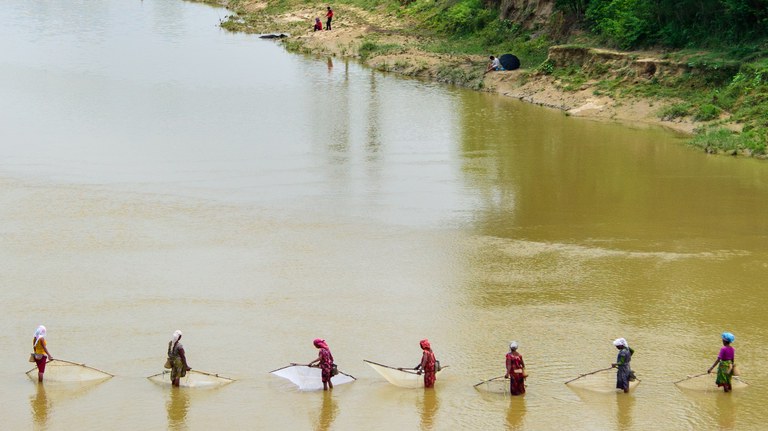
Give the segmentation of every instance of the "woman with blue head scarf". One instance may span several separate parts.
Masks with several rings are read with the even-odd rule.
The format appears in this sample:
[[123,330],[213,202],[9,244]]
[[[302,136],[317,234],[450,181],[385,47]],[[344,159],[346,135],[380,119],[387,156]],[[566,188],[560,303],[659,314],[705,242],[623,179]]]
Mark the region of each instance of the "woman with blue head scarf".
[[731,344],[735,341],[735,336],[729,332],[723,332],[721,336],[723,346],[720,350],[718,357],[714,363],[707,372],[711,373],[716,366],[718,367],[717,372],[716,384],[724,389],[724,392],[730,392],[732,388],[731,383],[733,372],[735,355],[735,351]]

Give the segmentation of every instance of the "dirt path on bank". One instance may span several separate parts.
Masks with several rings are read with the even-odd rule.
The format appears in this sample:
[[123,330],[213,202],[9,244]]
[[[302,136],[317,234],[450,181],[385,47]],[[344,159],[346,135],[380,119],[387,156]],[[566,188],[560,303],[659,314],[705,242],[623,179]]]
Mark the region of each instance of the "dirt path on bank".
[[[657,116],[660,110],[674,103],[668,100],[633,98],[616,98],[600,93],[595,86],[596,82],[586,82],[577,89],[570,89],[552,76],[525,69],[482,74],[487,63],[487,56],[436,54],[420,48],[427,40],[410,30],[416,26],[405,18],[392,15],[372,13],[353,6],[345,5],[334,5],[333,30],[315,32],[310,29],[315,17],[319,17],[325,26],[325,4],[309,4],[278,14],[265,14],[266,2],[253,0],[240,5],[250,15],[263,15],[258,23],[250,24],[243,30],[257,33],[290,32],[287,43],[291,48],[312,55],[357,58],[370,67],[380,70],[473,88],[564,111],[567,115],[600,120],[625,122],[634,125],[660,126],[691,135],[702,124],[688,120],[664,121]],[[390,49],[360,51],[365,42]]]

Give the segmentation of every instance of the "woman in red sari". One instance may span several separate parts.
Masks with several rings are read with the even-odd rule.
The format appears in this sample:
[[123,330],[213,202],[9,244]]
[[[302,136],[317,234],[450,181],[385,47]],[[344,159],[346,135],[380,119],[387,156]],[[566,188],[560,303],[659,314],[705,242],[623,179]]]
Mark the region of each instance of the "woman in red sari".
[[415,368],[421,375],[422,371],[424,375],[424,384],[425,388],[433,388],[436,380],[436,361],[435,356],[427,339],[425,339],[420,341],[420,347],[422,348],[423,352],[422,358],[420,364]]
[[320,339],[318,338],[313,341],[314,346],[318,349],[318,358],[309,363],[308,366],[318,366],[321,370],[321,377],[324,390],[333,389],[333,385],[331,381],[334,361],[328,345],[324,339]]
[[510,391],[511,395],[520,395],[525,394],[525,366],[523,358],[521,354],[517,352],[518,344],[516,341],[512,341],[509,346],[510,350],[506,355],[506,373],[505,378],[510,379]]

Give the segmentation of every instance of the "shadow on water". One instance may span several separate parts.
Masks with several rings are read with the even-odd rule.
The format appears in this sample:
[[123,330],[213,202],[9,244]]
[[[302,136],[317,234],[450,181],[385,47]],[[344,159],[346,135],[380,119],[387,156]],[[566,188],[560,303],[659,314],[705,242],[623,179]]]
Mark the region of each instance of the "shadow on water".
[[166,404],[168,420],[168,429],[177,430],[183,430],[187,429],[186,421],[190,403],[189,395],[189,391],[182,388],[172,387],[170,391],[167,403]]
[[324,391],[322,401],[319,418],[315,427],[315,431],[329,431],[338,413],[338,405],[332,395],[332,391]]

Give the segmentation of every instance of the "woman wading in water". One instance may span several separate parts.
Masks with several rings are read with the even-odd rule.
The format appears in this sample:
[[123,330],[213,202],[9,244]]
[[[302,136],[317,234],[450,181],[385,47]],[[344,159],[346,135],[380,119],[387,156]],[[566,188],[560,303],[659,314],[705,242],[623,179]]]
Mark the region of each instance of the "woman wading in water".
[[46,365],[49,360],[52,362],[53,358],[47,348],[47,344],[45,339],[47,331],[46,326],[41,325],[35,330],[33,341],[33,350],[34,360],[38,369],[38,382],[42,384]]
[[422,371],[424,375],[424,384],[425,388],[433,388],[436,380],[436,359],[428,339],[420,340],[420,347],[422,348],[423,352],[422,358],[420,364],[415,368],[421,375]]
[[617,369],[617,380],[616,389],[622,389],[625,393],[629,393],[629,384],[630,380],[634,380],[632,371],[630,367],[630,363],[633,352],[629,347],[626,340],[623,337],[618,339],[614,340],[613,344],[619,351],[616,362],[611,365]]
[[521,395],[525,394],[525,378],[526,378],[524,361],[522,355],[517,351],[518,345],[517,341],[512,341],[509,346],[510,350],[506,355],[506,373],[505,378],[510,379],[510,395]]
[[323,390],[333,389],[333,385],[331,381],[334,361],[333,357],[325,340],[317,338],[313,341],[313,345],[318,349],[318,358],[309,363],[308,366],[313,366],[317,365],[321,370],[321,377],[323,385]]
[[167,355],[171,365],[171,376],[172,386],[178,387],[180,383],[180,378],[185,376],[187,372],[191,370],[187,363],[183,346],[179,341],[182,337],[182,333],[180,330],[176,330],[173,334],[171,340],[168,345]]
[[735,340],[735,336],[729,332],[725,332],[721,335],[723,347],[720,350],[716,360],[707,372],[711,373],[716,366],[718,366],[717,373],[716,383],[718,387],[723,387],[724,392],[730,392],[732,388],[731,381],[732,381],[734,365],[735,351],[731,344]]

